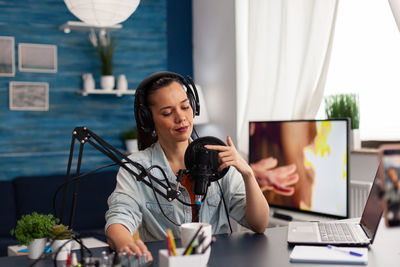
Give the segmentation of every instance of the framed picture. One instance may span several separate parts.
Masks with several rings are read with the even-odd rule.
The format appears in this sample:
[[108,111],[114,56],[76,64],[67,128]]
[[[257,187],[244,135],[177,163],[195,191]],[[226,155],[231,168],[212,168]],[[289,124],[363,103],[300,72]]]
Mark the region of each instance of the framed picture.
[[15,60],[14,41],[14,37],[2,36],[0,36],[0,76],[6,76],[10,77],[15,76]]
[[49,108],[49,83],[33,82],[9,82],[9,106],[10,110],[16,110],[39,111],[47,111]]
[[30,44],[24,43],[19,43],[18,46],[18,63],[19,71],[24,72],[36,72],[57,73],[57,45]]

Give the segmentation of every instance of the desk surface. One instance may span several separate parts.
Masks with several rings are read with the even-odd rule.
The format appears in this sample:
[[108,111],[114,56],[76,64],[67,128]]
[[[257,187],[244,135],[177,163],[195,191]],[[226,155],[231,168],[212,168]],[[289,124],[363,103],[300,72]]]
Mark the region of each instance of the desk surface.
[[[287,227],[281,227],[279,228],[270,228],[266,230],[265,234],[241,233],[235,233],[231,235],[217,235],[217,242],[213,245],[208,266],[225,267],[239,267],[286,266],[297,267],[310,266],[310,264],[290,263],[289,258],[292,248],[287,245]],[[368,266],[399,266],[400,258],[400,228],[388,228],[381,222],[375,241],[370,247],[368,254]],[[25,256],[17,256],[15,257],[4,257],[0,258],[0,266],[29,266],[30,260]],[[146,243],[155,258],[154,267],[158,267],[158,250],[165,248],[165,241],[158,241]],[[35,265],[39,267],[49,266],[53,266],[50,259]],[[320,264],[312,264],[313,267],[322,266],[345,266],[347,265]],[[93,249],[94,254],[99,253],[105,249]]]

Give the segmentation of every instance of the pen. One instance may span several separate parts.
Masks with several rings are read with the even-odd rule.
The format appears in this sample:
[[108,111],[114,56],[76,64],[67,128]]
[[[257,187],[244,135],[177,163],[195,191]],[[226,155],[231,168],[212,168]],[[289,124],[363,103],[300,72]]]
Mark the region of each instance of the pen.
[[170,237],[167,233],[166,240],[167,242],[168,256],[171,256],[172,254],[171,244]]
[[212,239],[205,247],[202,251],[201,254],[204,254],[207,250],[216,240],[215,236],[214,238],[213,236]]
[[[195,245],[190,245],[185,254],[183,255],[191,255],[193,251],[193,246]],[[195,242],[196,241],[192,242],[195,243]]]
[[337,247],[330,245],[326,246],[330,249],[331,249],[342,252],[346,253],[351,255],[360,257],[364,255],[360,253],[359,253],[349,250]]
[[194,254],[199,254],[200,252],[200,247],[205,240],[206,238],[207,237],[203,234],[205,233],[203,233],[198,240],[198,242],[194,247]]
[[167,233],[170,239],[171,248],[173,256],[177,256],[176,249],[176,247],[173,234],[171,229],[167,229]]
[[203,227],[203,225],[201,225],[198,229],[193,237],[188,244],[185,250],[182,255],[186,255],[186,254],[191,246],[192,246],[193,241],[194,241],[200,232]]

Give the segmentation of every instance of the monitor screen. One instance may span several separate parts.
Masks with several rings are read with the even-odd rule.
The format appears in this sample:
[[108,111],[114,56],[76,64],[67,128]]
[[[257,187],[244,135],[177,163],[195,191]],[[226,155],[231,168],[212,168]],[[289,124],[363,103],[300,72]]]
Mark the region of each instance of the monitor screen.
[[[256,177],[270,206],[285,209],[317,214],[337,218],[347,218],[348,214],[349,148],[348,141],[350,121],[346,119],[331,119],[329,120],[301,120],[279,121],[254,121],[249,123],[249,163],[257,166]],[[257,176],[261,176],[260,169],[264,170],[261,178]]]

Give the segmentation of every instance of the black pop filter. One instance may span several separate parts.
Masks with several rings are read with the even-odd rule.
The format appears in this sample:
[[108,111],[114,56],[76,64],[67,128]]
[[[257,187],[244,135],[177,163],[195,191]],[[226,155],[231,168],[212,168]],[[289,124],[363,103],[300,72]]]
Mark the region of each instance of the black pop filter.
[[215,137],[207,136],[198,138],[190,143],[185,153],[184,160],[187,171],[188,170],[194,181],[194,191],[195,195],[204,195],[206,192],[210,182],[216,181],[224,176],[228,171],[229,167],[225,168],[221,171],[218,171],[219,164],[218,159],[218,155],[219,151],[207,149],[203,146],[208,145],[218,145],[227,146],[224,142]]

